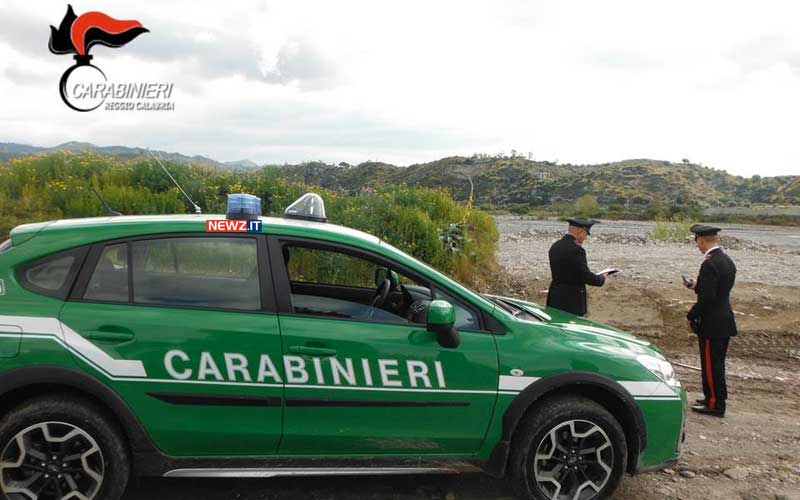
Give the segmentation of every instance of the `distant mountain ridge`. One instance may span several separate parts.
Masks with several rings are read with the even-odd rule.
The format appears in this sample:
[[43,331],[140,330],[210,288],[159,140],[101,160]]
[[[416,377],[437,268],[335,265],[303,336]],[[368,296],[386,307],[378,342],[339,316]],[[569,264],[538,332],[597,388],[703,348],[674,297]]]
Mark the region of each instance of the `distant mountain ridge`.
[[[64,151],[78,153],[87,151],[110,156],[121,159],[131,159],[145,156],[150,157],[145,148],[122,146],[99,146],[89,143],[72,141],[51,147],[43,147],[14,143],[0,143],[0,161],[7,161],[14,158],[38,154],[43,154]],[[221,167],[226,167],[226,163],[219,162],[207,157],[198,155],[189,157],[178,153],[153,150],[163,158],[180,163],[189,163]],[[240,162],[231,162],[230,166],[242,166]]]

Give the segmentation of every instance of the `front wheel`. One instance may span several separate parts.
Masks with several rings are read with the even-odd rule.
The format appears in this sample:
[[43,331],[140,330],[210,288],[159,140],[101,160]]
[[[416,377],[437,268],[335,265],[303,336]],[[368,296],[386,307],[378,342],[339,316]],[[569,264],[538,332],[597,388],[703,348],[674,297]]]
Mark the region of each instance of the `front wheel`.
[[602,500],[610,497],[619,484],[626,468],[627,460],[627,448],[624,433],[616,419],[601,405],[588,399],[575,396],[562,396],[548,400],[534,408],[515,434],[510,464],[510,471],[513,488],[521,498],[536,500]]
[[127,483],[130,469],[127,450],[114,423],[107,418],[101,410],[86,402],[60,397],[44,397],[28,401],[4,416],[0,422],[0,485],[2,498],[13,500],[104,499],[115,500],[120,497]]

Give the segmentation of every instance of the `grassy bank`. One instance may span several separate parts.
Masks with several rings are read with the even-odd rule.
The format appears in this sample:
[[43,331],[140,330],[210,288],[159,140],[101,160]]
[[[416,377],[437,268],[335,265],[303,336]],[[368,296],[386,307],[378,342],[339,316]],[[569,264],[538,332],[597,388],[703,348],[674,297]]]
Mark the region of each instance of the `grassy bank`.
[[[316,191],[324,197],[329,221],[369,232],[462,281],[472,285],[479,285],[490,279],[496,270],[495,251],[498,235],[493,218],[485,212],[458,203],[444,190],[405,187],[385,187],[351,195],[301,182],[287,180],[276,167],[234,173],[229,170],[167,162],[169,170],[205,213],[224,213],[228,193],[246,192],[261,197],[265,215],[280,215],[289,204],[306,191]],[[98,189],[114,209],[127,215],[150,214],[191,213],[191,209],[158,165],[144,160],[122,161],[94,154],[56,153],[16,159],[0,165],[0,236],[5,238],[12,227],[23,223],[55,219],[104,215],[103,207],[91,190],[91,185]]]

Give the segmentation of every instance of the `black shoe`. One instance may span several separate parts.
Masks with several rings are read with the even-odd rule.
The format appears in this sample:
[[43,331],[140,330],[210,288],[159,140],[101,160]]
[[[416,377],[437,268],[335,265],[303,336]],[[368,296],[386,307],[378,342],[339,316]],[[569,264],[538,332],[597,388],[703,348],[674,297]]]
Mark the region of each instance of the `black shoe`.
[[696,399],[695,404],[701,406],[707,406],[708,403],[706,399]]
[[694,406],[690,409],[695,412],[700,414],[712,416],[720,418],[724,418],[725,414],[725,409],[720,409],[718,408],[712,409],[707,406],[703,405],[697,405],[699,406]]

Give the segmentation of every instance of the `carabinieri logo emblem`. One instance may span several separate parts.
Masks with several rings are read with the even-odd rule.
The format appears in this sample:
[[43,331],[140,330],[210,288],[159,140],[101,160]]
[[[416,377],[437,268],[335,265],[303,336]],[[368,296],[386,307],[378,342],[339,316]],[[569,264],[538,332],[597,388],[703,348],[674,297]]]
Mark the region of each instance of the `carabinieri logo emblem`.
[[93,56],[88,53],[94,45],[102,45],[115,48],[122,47],[141,34],[149,31],[137,20],[118,20],[98,11],[88,12],[76,17],[71,4],[68,9],[58,29],[51,25],[51,34],[49,42],[49,50],[55,54],[74,54],[75,64],[66,70],[61,77],[59,87],[60,95],[65,104],[74,110],[84,112],[93,110],[103,104],[106,97],[92,91],[85,91],[106,82],[106,77],[102,70],[91,63]]

